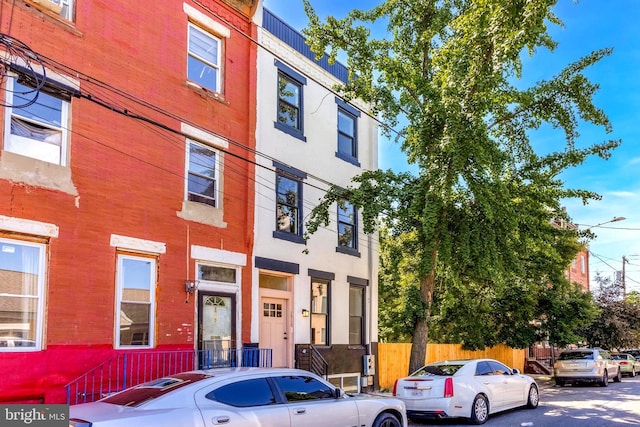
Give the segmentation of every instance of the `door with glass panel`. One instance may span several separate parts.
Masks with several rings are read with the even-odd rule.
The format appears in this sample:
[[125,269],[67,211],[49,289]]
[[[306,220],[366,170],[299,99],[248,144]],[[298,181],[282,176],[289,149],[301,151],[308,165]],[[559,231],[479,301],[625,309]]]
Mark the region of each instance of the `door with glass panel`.
[[276,298],[270,298],[262,297],[261,302],[262,306],[260,328],[260,347],[272,349],[272,367],[288,367],[287,320],[287,300]]
[[199,312],[199,356],[200,368],[208,368],[234,366],[237,362],[236,345],[233,331],[235,330],[235,296],[231,295],[209,292],[199,292],[198,298]]

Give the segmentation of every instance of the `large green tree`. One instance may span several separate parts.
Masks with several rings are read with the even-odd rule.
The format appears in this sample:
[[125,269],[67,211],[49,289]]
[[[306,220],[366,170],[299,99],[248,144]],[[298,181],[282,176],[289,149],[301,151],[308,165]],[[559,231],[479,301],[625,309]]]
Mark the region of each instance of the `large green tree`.
[[[555,44],[548,33],[547,24],[562,24],[552,11],[554,0],[388,0],[370,10],[354,10],[342,19],[330,17],[321,22],[308,0],[303,0],[310,23],[304,33],[313,51],[320,55],[327,51],[332,60],[344,50],[351,79],[337,89],[345,99],[359,98],[371,104],[371,110],[383,123],[383,129],[394,129],[407,159],[419,169],[417,174],[370,170],[355,178],[348,188],[332,188],[314,210],[306,228],[310,234],[329,221],[332,204],[347,199],[362,211],[364,231],[372,233],[382,220],[394,234],[411,233],[410,250],[419,262],[414,266],[419,283],[420,309],[415,314],[409,370],[417,369],[424,361],[438,276],[445,288],[472,286],[500,295],[515,282],[525,290],[529,283],[539,283],[558,273],[531,267],[539,256],[556,270],[566,266],[555,245],[559,238],[576,231],[552,226],[552,218],[567,218],[561,207],[562,199],[577,197],[585,202],[599,196],[586,190],[565,188],[558,174],[569,167],[580,165],[589,155],[607,157],[618,141],[607,141],[580,148],[575,145],[580,122],[588,122],[611,130],[607,116],[592,103],[597,87],[585,77],[582,71],[609,54],[609,50],[599,50],[570,64],[552,79],[521,89],[522,53],[542,48],[553,50]],[[565,132],[552,153],[537,154],[530,140],[532,132],[545,122]],[[385,38],[372,38],[369,26],[380,21],[388,27]],[[532,258],[523,264],[521,255],[535,247]]]

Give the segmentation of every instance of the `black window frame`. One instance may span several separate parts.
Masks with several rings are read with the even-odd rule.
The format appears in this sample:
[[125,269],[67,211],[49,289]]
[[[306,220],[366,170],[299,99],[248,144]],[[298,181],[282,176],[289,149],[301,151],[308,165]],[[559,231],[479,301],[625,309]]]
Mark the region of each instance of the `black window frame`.
[[[336,210],[337,218],[337,241],[336,252],[359,257],[361,256],[358,250],[358,211],[356,207],[348,201],[344,200],[337,204],[337,212]],[[341,239],[341,226],[350,227],[352,228],[351,246],[341,244],[340,237]],[[341,219],[344,217],[343,212],[347,211],[340,206],[342,205],[346,205],[352,207],[352,222],[344,221]]]
[[[338,107],[337,110],[336,121],[337,133],[337,147],[335,155],[339,158],[358,167],[362,166],[358,160],[358,119],[360,116],[360,111],[349,105],[338,98],[334,98]],[[340,113],[352,120],[353,128],[353,135],[350,135],[341,128],[340,123]],[[341,136],[351,139],[351,149],[349,153],[345,152],[341,150],[340,141]]]
[[[303,236],[303,186],[303,179],[306,179],[306,174],[295,169],[279,163],[274,162],[275,169],[276,174],[275,179],[275,201],[274,222],[275,229],[272,237],[289,241],[294,243],[305,244],[306,242]],[[279,190],[279,182],[280,178],[284,178],[293,181],[297,183],[297,202],[296,211],[297,209],[295,232],[284,231],[278,228],[278,215],[280,203]]]
[[[306,142],[306,138],[304,135],[304,87],[307,82],[305,77],[295,71],[291,68],[277,60],[274,63],[278,70],[276,85],[276,111],[277,116],[274,123],[274,127],[293,137]],[[294,106],[280,96],[281,79],[286,79],[288,83],[295,85],[298,89],[298,107]],[[298,109],[297,123],[297,127],[279,121],[281,104],[285,102],[287,106],[291,106]]]
[[[312,276],[310,283],[310,295],[311,299],[310,304],[310,320],[311,344],[318,346],[330,346],[331,344],[330,324],[331,312],[331,280]],[[315,307],[313,303],[314,297],[313,292],[314,284],[320,284],[326,286],[327,295],[326,296],[326,310],[325,312],[313,310]],[[325,317],[324,321],[325,331],[325,343],[319,343],[315,342],[314,325],[314,316],[318,316],[321,315]]]
[[[366,286],[357,283],[349,282],[349,334],[349,345],[365,345],[366,335],[366,328],[365,330],[366,322]],[[362,292],[359,304],[360,304],[362,313],[360,317],[360,342],[356,342],[352,341],[352,321],[356,316],[352,315],[351,304],[351,293],[352,289],[357,289]]]

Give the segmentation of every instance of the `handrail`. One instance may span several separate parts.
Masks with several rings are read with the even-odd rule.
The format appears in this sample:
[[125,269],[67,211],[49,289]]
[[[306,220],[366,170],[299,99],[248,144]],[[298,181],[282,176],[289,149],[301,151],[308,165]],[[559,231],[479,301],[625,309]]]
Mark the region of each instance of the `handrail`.
[[165,376],[192,370],[242,366],[267,367],[272,367],[272,349],[248,348],[241,349],[209,350],[145,351],[124,351],[119,353],[65,385],[67,404],[75,404],[93,402],[118,391]]
[[328,374],[328,363],[326,360],[318,350],[313,344],[310,345],[311,351],[311,356],[310,360],[311,368],[310,370],[320,376],[326,379]]

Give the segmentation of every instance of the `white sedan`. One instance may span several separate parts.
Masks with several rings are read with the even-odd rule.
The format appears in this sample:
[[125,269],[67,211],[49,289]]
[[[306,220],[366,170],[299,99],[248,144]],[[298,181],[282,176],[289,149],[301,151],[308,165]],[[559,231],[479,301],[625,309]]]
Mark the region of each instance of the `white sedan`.
[[490,414],[519,407],[537,408],[539,401],[539,389],[534,379],[526,375],[521,375],[517,369],[511,369],[494,359],[473,359],[436,362],[426,365],[407,377],[395,381],[393,395],[404,401],[409,419],[435,419],[455,417],[466,417],[474,424],[482,424],[486,422]]
[[396,398],[371,396],[350,396],[323,379],[307,371],[294,369],[250,368],[226,368],[188,372],[167,376],[111,395],[96,402],[70,406],[70,427],[138,427],[142,426],[165,427],[207,427],[215,425],[223,425],[233,427],[331,427],[335,426],[408,427],[404,403]]

